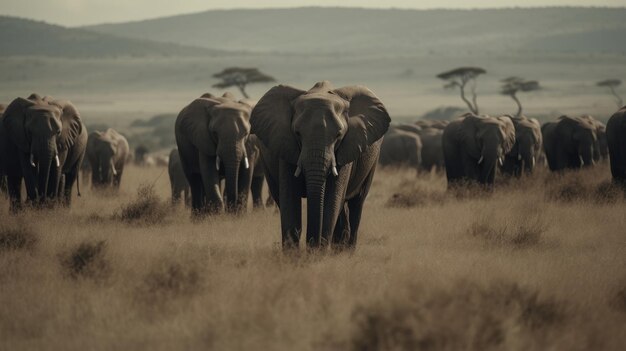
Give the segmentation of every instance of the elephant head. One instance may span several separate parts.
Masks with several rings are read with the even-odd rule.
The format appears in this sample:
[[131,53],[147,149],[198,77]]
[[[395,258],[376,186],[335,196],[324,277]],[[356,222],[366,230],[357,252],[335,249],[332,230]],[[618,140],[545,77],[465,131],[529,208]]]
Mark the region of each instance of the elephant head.
[[307,237],[310,233],[315,239],[320,237],[324,212],[325,191],[328,177],[337,177],[343,167],[358,159],[362,152],[385,134],[390,124],[390,118],[382,102],[367,88],[360,86],[352,86],[335,89],[330,82],[324,81],[316,84],[308,92],[288,86],[279,85],[267,92],[254,108],[251,119],[252,131],[270,151],[274,155],[295,167],[294,177],[304,177],[307,200]]
[[226,211],[235,212],[241,210],[237,204],[240,195],[238,189],[240,169],[250,167],[246,149],[246,141],[250,133],[250,116],[253,103],[248,100],[237,101],[232,94],[226,92],[223,96],[217,97],[211,94],[205,94],[191,103],[187,108],[195,111],[193,116],[203,116],[203,118],[188,119],[185,123],[192,123],[185,129],[195,131],[190,134],[190,142],[195,145],[203,156],[215,157],[215,169],[224,175],[225,181]]
[[509,154],[512,157],[521,163],[523,170],[528,173],[532,172],[535,166],[538,155],[541,149],[542,141],[541,126],[537,119],[531,119],[521,116],[523,117],[512,118],[515,129],[515,143]]
[[[82,126],[78,113],[72,113],[71,109],[64,103],[58,103],[43,99],[38,94],[32,94],[29,99],[17,98],[8,106],[3,116],[3,126],[7,131],[12,143],[16,145],[21,155],[22,172],[26,180],[27,187],[36,187],[36,189],[28,189],[30,194],[35,194],[43,200],[48,191],[48,186],[57,187],[56,181],[50,181],[51,170],[58,170],[60,166],[59,153],[65,150],[67,146],[72,144],[75,137],[80,133]],[[57,189],[51,189],[52,193]]]
[[503,163],[504,156],[511,150],[515,142],[515,129],[511,118],[507,116],[497,117],[481,117],[468,113],[463,116],[462,127],[458,129],[460,134],[458,137],[466,152],[470,156],[473,161],[477,162],[479,171],[478,178],[479,183],[484,184],[492,184],[494,180],[497,165]]

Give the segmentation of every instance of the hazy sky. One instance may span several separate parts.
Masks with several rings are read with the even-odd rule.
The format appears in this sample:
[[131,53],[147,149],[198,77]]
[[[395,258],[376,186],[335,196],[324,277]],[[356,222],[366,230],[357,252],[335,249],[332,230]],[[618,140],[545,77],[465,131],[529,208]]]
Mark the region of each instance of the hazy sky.
[[387,0],[381,1],[357,0],[227,0],[125,0],[1,0],[0,14],[31,18],[62,25],[71,26],[109,22],[119,22],[159,17],[185,13],[197,12],[212,9],[322,6],[370,7],[383,8],[391,7],[420,9],[435,8],[466,8],[509,7],[522,6],[527,7],[550,6],[603,6],[626,7],[626,0],[478,0],[474,1],[462,0]]

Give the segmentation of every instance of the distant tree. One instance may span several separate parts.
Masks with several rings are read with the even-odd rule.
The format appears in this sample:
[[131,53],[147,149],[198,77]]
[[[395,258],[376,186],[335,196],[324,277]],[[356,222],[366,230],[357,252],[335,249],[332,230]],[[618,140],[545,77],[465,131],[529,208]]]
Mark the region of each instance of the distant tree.
[[[477,114],[479,113],[479,108],[477,103],[476,86],[476,80],[479,75],[487,73],[483,68],[477,67],[461,67],[449,71],[438,74],[437,77],[438,78],[448,82],[443,88],[450,89],[459,88],[462,100],[466,103],[472,113]],[[469,83],[470,86],[472,97],[471,101],[466,98],[465,88]]]
[[500,93],[503,95],[509,96],[517,103],[518,109],[516,116],[521,116],[523,109],[520,101],[517,96],[517,92],[529,92],[534,91],[542,89],[541,88],[538,81],[532,80],[527,80],[517,77],[508,77],[508,78],[501,80],[502,84],[501,91]]
[[608,79],[596,83],[597,86],[602,87],[608,87],[612,95],[613,95],[618,106],[620,109],[623,105],[623,101],[621,97],[616,93],[615,89],[621,85],[621,80],[617,79]]
[[221,72],[214,74],[213,77],[221,79],[222,81],[213,85],[213,87],[223,89],[231,87],[237,87],[245,98],[250,98],[245,90],[248,84],[257,83],[264,83],[276,81],[275,78],[259,71],[257,68],[230,67],[225,69]]

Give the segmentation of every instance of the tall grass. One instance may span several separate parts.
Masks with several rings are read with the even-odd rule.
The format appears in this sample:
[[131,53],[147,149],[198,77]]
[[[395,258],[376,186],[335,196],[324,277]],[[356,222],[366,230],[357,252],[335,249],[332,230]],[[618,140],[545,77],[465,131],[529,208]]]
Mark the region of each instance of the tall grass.
[[[0,200],[0,296],[0,350],[42,349],[53,350],[103,349],[168,350],[174,349],[371,350],[402,349],[452,350],[461,349],[563,349],[621,349],[626,342],[626,253],[624,245],[626,202],[610,185],[608,167],[604,164],[590,171],[555,176],[542,171],[532,178],[499,181],[494,192],[483,196],[472,191],[448,192],[443,175],[429,174],[415,177],[414,171],[378,171],[364,210],[357,250],[352,253],[283,255],[280,249],[279,214],[274,209],[252,212],[243,217],[219,216],[193,222],[186,208],[165,206],[170,195],[167,177],[158,177],[162,169],[127,167],[118,195],[100,195],[85,189],[82,197],[74,199],[71,210],[30,211],[8,218],[8,202]],[[129,220],[119,215],[129,208],[138,209]],[[152,188],[137,192],[145,182],[155,183]]]

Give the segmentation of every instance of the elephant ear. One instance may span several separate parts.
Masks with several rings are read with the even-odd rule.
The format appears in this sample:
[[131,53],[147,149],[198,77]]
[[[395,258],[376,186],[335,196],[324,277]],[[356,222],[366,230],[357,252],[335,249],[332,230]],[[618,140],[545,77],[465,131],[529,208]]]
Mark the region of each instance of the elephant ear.
[[482,123],[484,117],[480,117],[474,114],[470,113],[466,113],[459,118],[463,118],[462,119],[460,127],[457,130],[458,134],[456,137],[459,141],[464,147],[466,152],[476,159],[480,158],[481,154],[481,149],[478,141],[480,128],[479,127],[480,123]]
[[81,121],[80,115],[77,109],[71,102],[63,100],[57,100],[50,103],[53,105],[58,106],[61,110],[61,121],[62,127],[60,136],[58,139],[58,146],[61,151],[66,150],[73,146],[77,138],[83,132],[83,125]]
[[205,93],[203,94],[202,94],[200,98],[213,99],[216,97],[213,94],[209,93]]
[[350,86],[334,90],[334,93],[340,96],[349,103],[348,118],[348,130],[341,143],[336,153],[336,160],[338,165],[344,165],[352,162],[359,158],[361,154],[366,148],[382,138],[389,128],[391,119],[384,105],[374,93],[364,86]]
[[180,120],[180,128],[188,135],[191,142],[195,147],[205,155],[216,156],[216,142],[213,138],[209,126],[212,116],[213,107],[221,103],[220,101],[210,98],[198,98],[193,101],[180,112],[177,120]]
[[2,123],[12,141],[21,151],[26,153],[30,152],[30,143],[25,126],[26,115],[29,107],[34,106],[36,102],[18,97],[11,102],[6,108],[3,114]]
[[300,152],[300,146],[296,138],[292,129],[292,120],[294,112],[292,104],[293,100],[305,93],[305,91],[285,85],[280,85],[272,88],[261,98],[254,108],[250,119],[251,127],[251,134],[255,134],[268,149],[273,153],[292,164],[297,164]]
[[504,153],[506,154],[510,152],[514,145],[516,140],[515,136],[516,132],[512,117],[504,115],[506,116],[496,117],[502,124],[501,130],[503,138],[503,145],[502,145]]
[[224,98],[231,100],[236,100],[235,96],[231,93],[230,92],[226,92],[221,96]]

